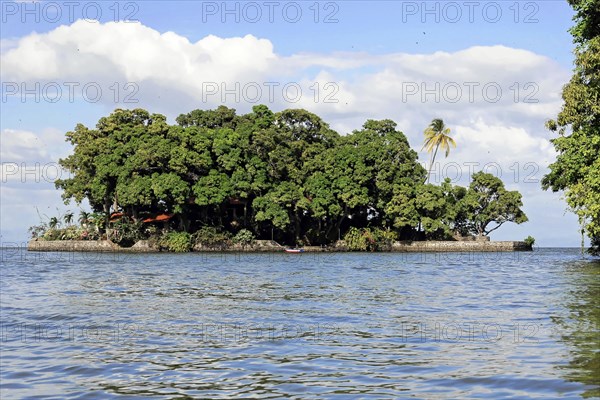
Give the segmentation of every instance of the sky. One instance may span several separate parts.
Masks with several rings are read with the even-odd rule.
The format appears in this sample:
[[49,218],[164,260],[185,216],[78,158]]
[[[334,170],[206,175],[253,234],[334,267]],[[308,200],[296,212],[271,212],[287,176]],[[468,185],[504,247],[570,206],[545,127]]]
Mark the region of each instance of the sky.
[[26,242],[27,228],[50,216],[86,209],[86,204],[64,204],[53,180],[69,176],[56,163],[73,150],[63,137],[79,123],[91,127],[116,108],[142,108],[166,115],[172,124],[180,113],[226,105],[244,114],[257,104],[265,104],[274,111],[302,107],[320,116],[342,135],[360,128],[367,119],[393,119],[426,164],[429,155],[421,150],[424,130],[433,118],[443,118],[458,145],[447,158],[439,156],[433,168],[432,183],[448,177],[456,184],[468,185],[471,173],[483,170],[500,177],[510,190],[520,190],[529,222],[519,225],[507,223],[491,235],[493,240],[520,240],[531,234],[540,247],[579,247],[581,240],[577,218],[565,209],[564,194],[543,191],[539,182],[556,156],[544,123],[561,109],[561,87],[569,80],[572,68],[572,38],[568,32],[574,14],[565,1],[278,1],[212,2],[191,1],[1,2],[0,76],[2,83],[0,121],[0,242],[4,245]]

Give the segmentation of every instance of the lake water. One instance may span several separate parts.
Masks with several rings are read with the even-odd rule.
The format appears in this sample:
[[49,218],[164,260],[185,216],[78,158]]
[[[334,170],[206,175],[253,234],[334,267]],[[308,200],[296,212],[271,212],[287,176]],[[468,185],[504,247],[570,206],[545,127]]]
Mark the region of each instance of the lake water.
[[3,249],[1,271],[1,399],[35,398],[233,398],[438,398],[576,398],[599,395],[600,357],[600,263],[582,257],[577,249],[542,249],[527,253],[301,254],[151,254],[31,253],[16,249]]

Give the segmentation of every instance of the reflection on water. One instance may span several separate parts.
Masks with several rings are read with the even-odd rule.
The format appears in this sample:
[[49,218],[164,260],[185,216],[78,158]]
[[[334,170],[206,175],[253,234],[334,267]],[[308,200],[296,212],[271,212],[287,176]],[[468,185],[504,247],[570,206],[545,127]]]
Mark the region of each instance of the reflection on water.
[[570,278],[568,291],[564,297],[565,305],[564,316],[552,318],[560,329],[562,339],[567,345],[570,353],[568,366],[564,367],[566,376],[570,380],[583,383],[590,386],[581,396],[586,397],[600,397],[600,262],[580,262],[570,263],[565,270]]
[[578,251],[561,249],[529,253],[419,254],[278,254],[246,255],[235,254],[137,255],[131,254],[31,253],[8,250],[2,252],[0,291],[1,315],[0,398],[134,398],[139,397],[196,398],[405,398],[575,398],[598,395],[599,265],[581,259]]

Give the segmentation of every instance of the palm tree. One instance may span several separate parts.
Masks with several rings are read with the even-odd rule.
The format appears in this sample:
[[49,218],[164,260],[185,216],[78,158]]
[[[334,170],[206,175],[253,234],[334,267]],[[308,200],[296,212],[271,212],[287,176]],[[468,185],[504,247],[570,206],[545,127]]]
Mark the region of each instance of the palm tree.
[[99,232],[105,227],[105,217],[103,213],[98,213],[94,212],[89,216],[89,220],[90,224],[94,226],[96,231]]
[[79,223],[83,226],[81,227],[87,228],[88,223],[90,223],[90,215],[92,215],[88,212],[81,210],[79,216]]
[[431,171],[436,158],[437,152],[440,147],[445,151],[445,157],[449,156],[450,146],[457,147],[454,139],[449,136],[451,129],[446,127],[442,119],[436,118],[429,125],[424,132],[425,140],[422,150],[425,149],[429,153],[433,152],[427,178],[427,183],[429,183]]
[[51,217],[49,221],[49,228],[51,229],[55,229],[59,226],[60,222],[58,218],[56,217]]
[[73,221],[74,213],[70,211],[67,211],[67,212],[63,217],[64,222],[68,225],[71,225],[72,221]]

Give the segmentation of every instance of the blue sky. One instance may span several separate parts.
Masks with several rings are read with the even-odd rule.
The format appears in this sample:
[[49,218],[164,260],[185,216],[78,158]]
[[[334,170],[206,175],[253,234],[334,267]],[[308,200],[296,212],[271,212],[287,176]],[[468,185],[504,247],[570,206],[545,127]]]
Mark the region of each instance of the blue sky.
[[[545,120],[554,116],[560,107],[560,88],[569,78],[572,63],[571,10],[566,1],[433,2],[373,1],[226,2],[82,2],[42,2],[2,2],[2,73],[1,132],[3,164],[0,231],[2,243],[26,241],[26,228],[39,220],[35,206],[45,213],[56,214],[56,208],[78,210],[77,205],[63,206],[51,182],[51,166],[70,151],[61,136],[80,122],[90,126],[117,107],[141,107],[167,115],[172,120],[179,113],[198,108],[211,108],[224,104],[246,113],[253,105],[230,94],[223,99],[222,86],[238,92],[249,83],[266,91],[265,82],[278,84],[274,101],[264,101],[274,110],[301,106],[317,113],[342,134],[359,128],[367,118],[392,118],[416,150],[420,150],[423,129],[433,117],[442,117],[452,129],[460,146],[446,159],[440,159],[439,173],[448,176],[457,165],[462,171],[457,183],[468,184],[468,170],[474,165],[498,170],[509,188],[521,190],[530,222],[519,226],[505,226],[492,235],[494,239],[520,239],[532,233],[541,246],[579,246],[576,217],[566,213],[560,195],[540,191],[539,180],[554,156],[549,140],[552,136],[542,127]],[[302,95],[293,102],[279,89],[287,85],[302,87]],[[84,85],[101,88],[97,103],[83,97]],[[129,15],[135,22],[114,22],[117,13],[120,20]],[[206,96],[207,87],[218,88],[215,94]],[[128,93],[136,103],[123,103]],[[39,164],[38,172],[23,173]],[[73,89],[73,99],[69,99],[69,83]],[[22,94],[22,87],[34,92]],[[324,102],[328,95],[335,103]]]
[[[113,2],[96,2],[100,7],[85,7],[93,2],[82,2],[72,6],[62,5],[59,18],[54,7],[44,8],[44,1],[37,5],[20,4],[17,11],[3,4],[2,38],[17,38],[35,32],[42,33],[86,16],[95,19],[100,9],[100,22],[114,21],[116,14],[121,18],[130,17],[161,32],[171,31],[176,32],[192,41],[196,41],[210,34],[222,37],[242,36],[249,33],[259,37],[269,38],[282,56],[302,52],[362,51],[379,54],[390,52],[428,53],[441,50],[454,51],[477,45],[490,45],[501,44],[530,50],[546,55],[568,67],[571,65],[571,38],[566,31],[571,25],[572,10],[565,1],[558,0],[530,1],[462,2],[421,1],[356,1],[318,2],[310,0],[294,2],[247,2],[155,1],[121,2],[118,11]],[[296,9],[301,9],[301,16],[296,19]]]

